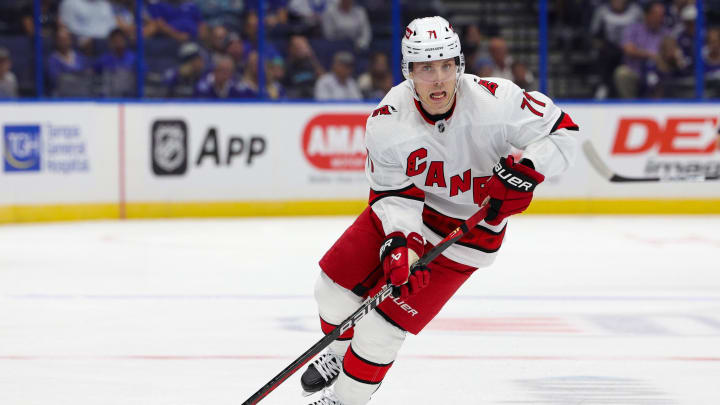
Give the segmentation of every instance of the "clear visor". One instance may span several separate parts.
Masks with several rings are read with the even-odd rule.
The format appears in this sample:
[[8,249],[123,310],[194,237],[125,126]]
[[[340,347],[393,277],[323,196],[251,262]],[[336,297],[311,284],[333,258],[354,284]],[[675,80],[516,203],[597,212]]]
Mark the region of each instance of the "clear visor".
[[457,72],[457,66],[451,58],[450,60],[427,62],[414,62],[411,76],[413,80],[428,83],[437,83],[455,80]]

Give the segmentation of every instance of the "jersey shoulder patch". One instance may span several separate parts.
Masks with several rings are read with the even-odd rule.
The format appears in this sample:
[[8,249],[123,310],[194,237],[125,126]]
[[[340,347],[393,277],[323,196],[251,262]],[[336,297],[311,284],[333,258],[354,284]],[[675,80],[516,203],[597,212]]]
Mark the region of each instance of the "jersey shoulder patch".
[[498,83],[493,81],[477,78],[477,83],[481,86],[482,86],[494,96],[495,96],[496,91],[498,88]]
[[496,92],[497,92],[500,87],[502,87],[501,81],[499,81],[503,79],[497,78],[482,78],[475,75],[468,74],[464,75],[468,78],[466,81],[467,85],[470,86],[473,91],[481,90],[493,96],[497,96]]
[[380,116],[390,115],[397,112],[398,111],[394,106],[386,104],[381,106],[373,111],[370,118]]

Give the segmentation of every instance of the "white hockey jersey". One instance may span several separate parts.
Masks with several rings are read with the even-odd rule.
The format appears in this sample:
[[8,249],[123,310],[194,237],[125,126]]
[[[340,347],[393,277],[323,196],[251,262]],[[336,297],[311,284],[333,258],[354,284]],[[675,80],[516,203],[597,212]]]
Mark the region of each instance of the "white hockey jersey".
[[[499,78],[483,78],[465,73],[459,80],[457,96],[449,117],[435,122],[421,110],[419,103],[414,98],[410,82],[406,81],[391,89],[368,119],[366,129],[366,145],[368,152],[366,175],[371,186],[370,203],[373,212],[381,221],[385,234],[399,231],[407,235],[411,232],[417,232],[434,245],[479,209],[480,187],[492,174],[492,168],[501,158],[510,154],[513,146],[523,151],[523,157],[531,160],[537,171],[548,177],[564,172],[576,158],[579,133],[579,127],[547,97],[540,92],[526,92],[510,81]],[[504,237],[507,219],[495,227],[483,222],[443,253],[449,259],[474,267],[487,267],[493,262]]]

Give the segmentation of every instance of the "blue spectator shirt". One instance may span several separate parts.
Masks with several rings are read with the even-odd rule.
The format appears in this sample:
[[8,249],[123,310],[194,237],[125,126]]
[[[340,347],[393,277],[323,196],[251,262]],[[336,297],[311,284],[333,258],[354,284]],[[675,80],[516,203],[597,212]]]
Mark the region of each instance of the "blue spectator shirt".
[[[626,27],[623,33],[621,46],[631,43],[637,48],[649,52],[657,54],[659,50],[662,39],[669,34],[669,30],[662,28],[656,31],[650,31],[644,22],[639,22]],[[642,59],[631,57],[625,55],[624,62],[628,67],[639,74],[643,73],[645,61]]]
[[94,66],[94,70],[98,73],[106,72],[111,73],[121,70],[135,71],[136,67],[136,58],[135,53],[127,49],[122,56],[117,56],[115,53],[107,52],[99,57],[95,62]]
[[705,76],[706,80],[720,80],[720,63],[713,63],[706,59],[705,62]]
[[194,2],[184,2],[178,5],[167,3],[159,0],[157,3],[148,4],[148,11],[153,19],[162,19],[176,30],[187,33],[193,38],[197,37],[198,28],[202,21],[202,16],[200,11]]
[[256,93],[245,86],[241,86],[238,82],[231,78],[226,85],[223,93],[219,93],[214,86],[214,75],[212,72],[208,74],[197,83],[195,90],[195,98],[214,99],[226,99],[243,98],[256,97]]
[[75,55],[73,62],[69,63],[64,60],[59,54],[58,52],[53,52],[48,59],[47,71],[50,82],[50,86],[54,89],[58,76],[64,73],[80,73],[89,68],[88,60],[80,53],[73,51]]
[[[266,40],[264,43],[264,56],[266,60],[270,60],[277,57],[282,57],[282,55],[277,49],[271,42]],[[257,43],[253,43],[252,41],[245,39],[243,42],[243,60],[247,62],[249,54],[253,51],[257,51]]]

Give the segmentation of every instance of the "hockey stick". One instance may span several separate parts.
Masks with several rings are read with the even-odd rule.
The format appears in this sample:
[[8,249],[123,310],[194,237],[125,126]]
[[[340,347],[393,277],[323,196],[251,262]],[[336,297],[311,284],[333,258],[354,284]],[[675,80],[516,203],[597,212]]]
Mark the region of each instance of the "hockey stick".
[[582,146],[585,154],[588,160],[595,170],[603,177],[612,182],[672,182],[691,181],[700,182],[705,181],[720,180],[720,175],[706,176],[701,174],[693,175],[681,175],[658,177],[627,177],[614,173],[605,163],[592,145],[590,141],[585,141]]
[[[392,285],[388,284],[381,288],[379,292],[365,300],[360,307],[329,334],[321,339],[244,402],[243,405],[255,405],[300,368],[347,330],[355,326],[363,317],[382,303],[386,298],[392,294]],[[450,246],[456,242],[487,215],[488,205],[484,204],[479,211],[474,214],[444,238],[434,247],[420,258],[412,267],[426,266]]]

